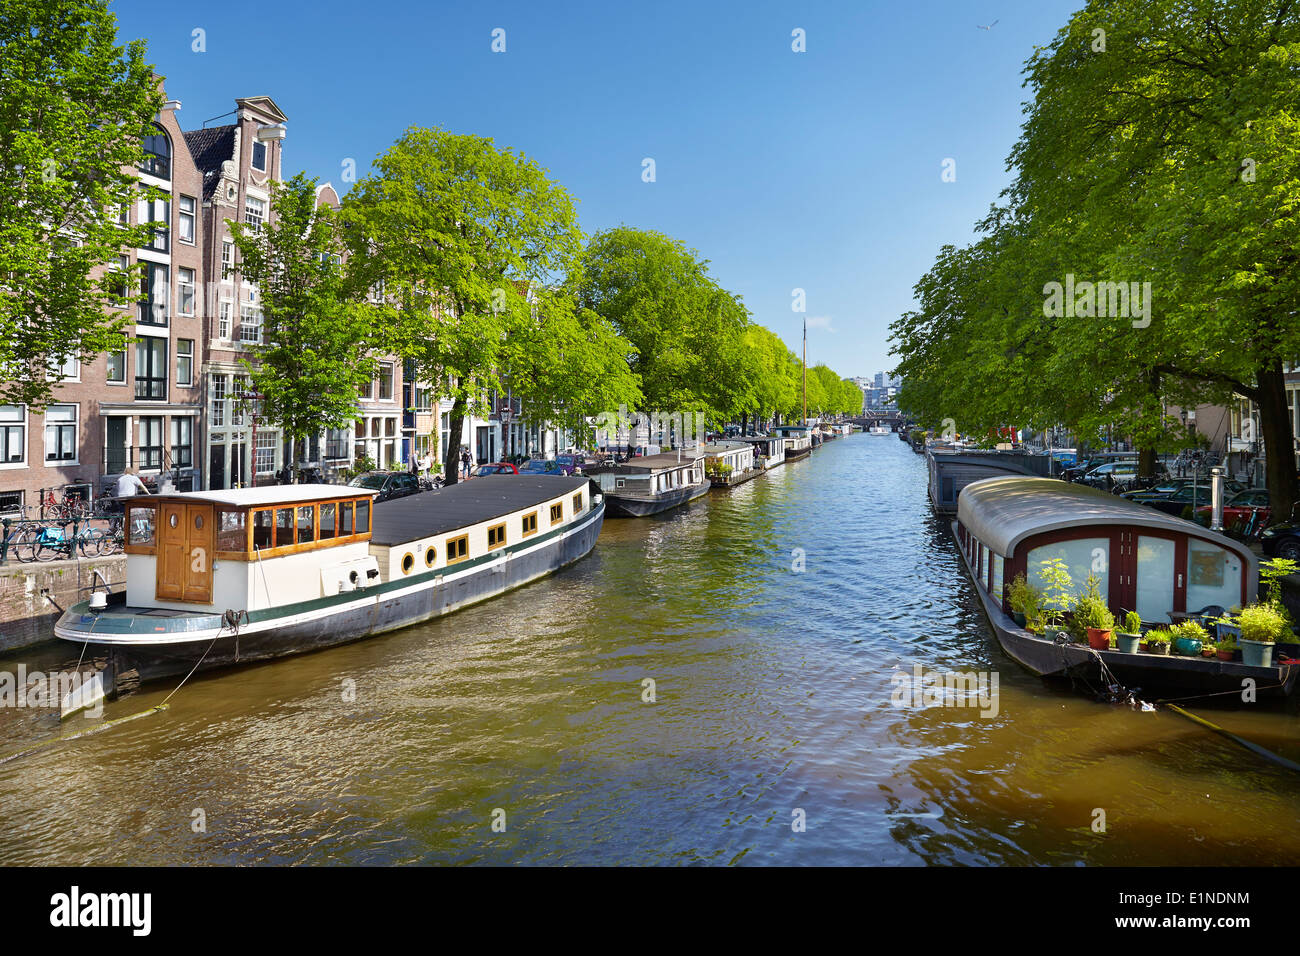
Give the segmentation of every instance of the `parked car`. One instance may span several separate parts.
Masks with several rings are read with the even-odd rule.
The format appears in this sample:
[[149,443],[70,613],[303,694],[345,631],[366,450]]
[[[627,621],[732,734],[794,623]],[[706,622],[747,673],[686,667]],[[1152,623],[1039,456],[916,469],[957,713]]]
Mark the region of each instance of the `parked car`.
[[[1197,508],[1211,500],[1211,488],[1206,484],[1194,485],[1190,481],[1171,494],[1156,498],[1133,498],[1156,509],[1175,516],[1182,516],[1185,510],[1191,509],[1194,503]],[[1230,495],[1243,490],[1240,486],[1235,490],[1229,490],[1225,482],[1225,494]]]
[[[1159,500],[1167,498],[1184,488],[1190,488],[1194,482],[1189,478],[1163,480],[1153,487],[1125,493],[1123,497],[1141,503],[1148,503],[1153,500]],[[1224,479],[1224,494],[1229,497],[1248,490],[1242,483],[1232,479]],[[1197,484],[1199,489],[1198,494],[1198,505],[1201,498],[1208,500],[1210,493],[1210,485],[1202,478]]]
[[554,460],[540,459],[533,459],[519,468],[519,475],[557,475],[562,476],[571,473]]
[[1081,479],[1089,472],[1105,464],[1120,461],[1137,461],[1136,453],[1096,453],[1080,458],[1076,456],[1077,463],[1064,469],[1062,476],[1068,481],[1075,481]]
[[[1138,479],[1139,463],[1135,460],[1110,461],[1092,469],[1083,476],[1083,482],[1093,487],[1110,490],[1117,484],[1127,487]],[[1156,462],[1153,476],[1159,479],[1167,474],[1162,463]]]
[[[1237,522],[1248,520],[1255,511],[1259,512],[1256,520],[1262,524],[1267,522],[1271,516],[1269,491],[1262,489],[1250,489],[1233,495],[1225,500],[1223,511],[1223,526],[1231,530]],[[1213,506],[1207,504],[1196,509],[1196,522],[1209,526]]]
[[520,472],[515,465],[508,462],[496,462],[482,465],[473,471],[473,476],[480,477],[494,475],[516,475]]
[[1292,522],[1271,525],[1262,532],[1261,544],[1265,555],[1271,558],[1282,558],[1300,562],[1300,524]]
[[417,476],[407,472],[370,471],[354,477],[348,484],[353,487],[379,491],[374,500],[378,503],[419,493],[422,490]]
[[555,460],[557,464],[566,469],[566,474],[570,474],[581,473],[586,463],[584,456],[576,454],[561,454],[556,456]]

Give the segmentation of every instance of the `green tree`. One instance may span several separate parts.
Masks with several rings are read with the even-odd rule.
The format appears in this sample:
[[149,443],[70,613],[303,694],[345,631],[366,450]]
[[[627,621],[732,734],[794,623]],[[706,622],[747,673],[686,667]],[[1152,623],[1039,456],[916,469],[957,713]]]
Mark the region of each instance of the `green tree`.
[[141,197],[135,170],[144,159],[143,144],[164,101],[141,40],[118,46],[115,19],[102,0],[52,0],[44,3],[0,0],[0,277],[0,400],[37,405],[47,404],[60,377],[50,372],[71,359],[87,362],[111,348],[120,348],[122,331],[130,324],[130,313],[106,310],[125,303],[130,278],[104,271],[123,248],[146,244],[151,228],[119,226],[119,210]]
[[345,250],[333,206],[317,203],[317,181],[300,173],[284,183],[273,183],[269,221],[258,228],[231,221],[230,225],[241,256],[241,274],[259,287],[263,319],[261,343],[251,346],[252,360],[243,360],[263,418],[280,426],[295,446],[326,429],[347,426],[357,418],[359,397],[375,375],[370,351],[369,313],[352,293],[343,260]]
[[371,307],[385,346],[413,362],[421,379],[452,400],[444,472],[449,482],[456,481],[460,435],[467,412],[481,407],[487,392],[505,388],[510,368],[512,333],[526,334],[533,317],[526,290],[570,273],[583,244],[571,195],[533,161],[511,151],[497,149],[490,139],[412,126],[375,164],[375,171],[356,185],[345,205],[355,274],[363,285],[383,283],[383,301]]

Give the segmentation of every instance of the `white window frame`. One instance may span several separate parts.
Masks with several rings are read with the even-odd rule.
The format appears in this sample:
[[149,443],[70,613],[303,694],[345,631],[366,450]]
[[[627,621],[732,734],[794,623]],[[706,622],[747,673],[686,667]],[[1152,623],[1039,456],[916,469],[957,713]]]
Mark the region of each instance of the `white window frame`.
[[[193,368],[194,360],[194,350],[195,340],[178,338],[176,342],[175,363],[177,378],[176,384],[179,386],[190,387],[194,384]],[[181,370],[183,365],[188,367],[188,375],[184,381],[181,377]],[[182,353],[181,348],[183,343],[189,343],[189,353]]]
[[[176,296],[176,314],[183,316],[193,316],[195,312],[195,305],[197,294],[196,270],[184,267],[177,267]],[[184,292],[188,287],[189,293],[189,308],[187,312],[184,307]],[[188,282],[184,279],[187,272],[190,278]]]
[[[70,467],[79,465],[80,411],[78,403],[59,403],[48,406],[44,415],[43,430],[43,461],[47,466],[58,467]],[[48,458],[46,433],[51,426],[61,429],[71,424],[73,431],[73,455],[72,459],[54,458]],[[50,412],[57,408],[69,408],[73,409],[71,422],[58,419],[50,421]]]
[[221,253],[221,277],[223,281],[233,277],[235,269],[234,253],[235,247],[234,243],[228,239],[223,239]]
[[[254,231],[260,231],[266,220],[266,214],[267,204],[265,200],[247,194],[245,198],[244,223]],[[252,203],[259,207],[258,214],[255,218],[250,218],[249,214]]]
[[[197,210],[198,206],[195,197],[188,196],[183,194],[178,197],[177,204],[177,241],[190,245],[195,245],[197,236]],[[190,238],[186,240],[181,223],[188,220],[190,224]],[[186,211],[185,205],[187,201],[190,205],[190,210]]]
[[218,305],[217,340],[221,342],[232,342],[231,336],[233,321],[233,300],[227,299],[220,299]]
[[20,410],[20,418],[14,419],[0,418],[0,428],[21,427],[22,431],[21,449],[22,453],[21,459],[16,461],[9,461],[0,459],[0,469],[16,469],[28,467],[28,446],[30,438],[29,427],[29,411],[26,405],[21,404],[13,405],[0,405],[0,409],[7,408],[15,408]]
[[[250,304],[243,304],[240,308],[240,330],[239,343],[244,344],[250,344],[259,345],[263,343],[262,332],[262,314],[261,309]],[[256,328],[256,338],[251,338],[245,335],[245,328]],[[256,322],[248,322],[250,316],[256,316]]]
[[[270,158],[270,147],[269,143],[254,139],[251,145],[250,152],[250,168],[258,172],[266,172],[269,166]],[[264,165],[259,167],[256,163],[257,147],[260,145],[263,149],[263,153]]]
[[122,358],[121,368],[122,370],[122,377],[116,380],[111,378],[109,368],[108,359],[106,356],[105,377],[106,384],[110,386],[127,386],[129,376],[128,361],[128,356],[130,352],[126,336],[123,336],[122,346],[120,350],[110,349],[108,354],[109,356],[120,351]]

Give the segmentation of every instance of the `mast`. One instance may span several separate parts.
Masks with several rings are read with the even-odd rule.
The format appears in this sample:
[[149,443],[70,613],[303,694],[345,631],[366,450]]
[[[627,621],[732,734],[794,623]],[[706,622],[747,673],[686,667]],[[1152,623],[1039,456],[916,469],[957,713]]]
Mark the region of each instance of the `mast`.
[[803,415],[801,425],[807,425],[806,385],[807,370],[806,367],[806,344],[807,340],[806,331],[806,316],[803,321],[803,364],[802,387],[803,397],[802,401]]

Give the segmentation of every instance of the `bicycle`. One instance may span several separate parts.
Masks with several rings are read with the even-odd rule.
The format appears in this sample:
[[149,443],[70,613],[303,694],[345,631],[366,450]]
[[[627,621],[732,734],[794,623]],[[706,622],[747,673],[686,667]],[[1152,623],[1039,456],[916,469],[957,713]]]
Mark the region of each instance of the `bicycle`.
[[104,530],[90,527],[88,524],[69,537],[66,526],[48,525],[43,526],[33,545],[35,561],[48,562],[59,557],[72,558],[75,552],[79,552],[84,557],[98,557],[101,553],[105,536]]

